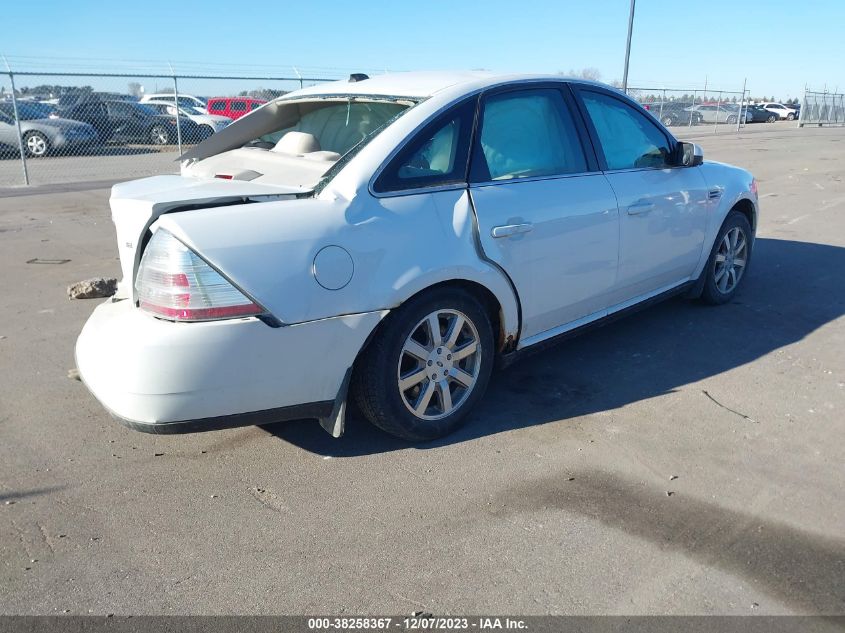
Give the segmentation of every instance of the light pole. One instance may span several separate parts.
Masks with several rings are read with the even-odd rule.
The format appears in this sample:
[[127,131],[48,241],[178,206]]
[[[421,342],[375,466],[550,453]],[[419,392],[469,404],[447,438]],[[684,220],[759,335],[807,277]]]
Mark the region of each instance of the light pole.
[[635,6],[635,0],[631,0],[630,7],[627,38],[625,58],[623,75],[622,88],[623,92],[627,93],[628,74],[630,53]]

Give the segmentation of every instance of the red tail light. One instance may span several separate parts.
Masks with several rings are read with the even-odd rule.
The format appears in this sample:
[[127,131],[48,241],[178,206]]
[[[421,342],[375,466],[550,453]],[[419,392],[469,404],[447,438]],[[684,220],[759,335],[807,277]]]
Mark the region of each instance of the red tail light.
[[141,308],[155,315],[177,321],[200,321],[262,315],[265,311],[190,249],[165,230],[158,230],[151,239],[142,257],[135,284]]

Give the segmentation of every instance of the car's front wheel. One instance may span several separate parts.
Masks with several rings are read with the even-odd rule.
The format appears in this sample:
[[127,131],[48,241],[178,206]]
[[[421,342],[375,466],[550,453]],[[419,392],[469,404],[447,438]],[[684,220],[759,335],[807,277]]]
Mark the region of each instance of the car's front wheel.
[[772,114],[771,114],[766,118],[767,122],[771,123],[776,121],[778,117],[776,115]]
[[674,125],[675,123],[675,119],[670,115],[664,115],[661,120],[664,126],[669,127]]
[[46,155],[50,148],[50,144],[48,138],[42,133],[38,131],[29,131],[24,137],[24,143],[27,156],[32,157],[42,157]]
[[372,423],[388,433],[410,441],[427,441],[446,435],[458,428],[486,389],[494,361],[494,340],[490,318],[481,304],[466,292],[453,288],[441,288],[411,299],[387,317],[372,341],[357,362],[353,376],[353,392],[359,408]]
[[752,231],[746,216],[741,212],[734,210],[729,213],[719,232],[703,274],[705,275],[702,297],[706,303],[717,305],[729,302],[735,295],[748,269],[752,252]]
[[787,118],[787,120],[791,121],[795,119],[795,115],[793,113],[789,113],[786,118]]

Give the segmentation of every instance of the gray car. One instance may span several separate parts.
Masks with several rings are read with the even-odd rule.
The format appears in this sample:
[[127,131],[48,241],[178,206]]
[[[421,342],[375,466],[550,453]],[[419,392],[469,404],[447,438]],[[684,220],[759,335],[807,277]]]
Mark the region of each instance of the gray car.
[[[93,127],[85,123],[70,120],[46,118],[45,113],[38,108],[26,103],[18,103],[18,112],[25,151],[28,157],[42,157],[53,151],[64,153],[73,149],[92,145],[97,142],[97,134]],[[16,128],[13,105],[9,103],[0,103],[0,147],[18,151],[18,133]]]
[[705,123],[736,124],[739,111],[737,104],[700,104],[685,109],[688,111],[692,111],[700,113]]

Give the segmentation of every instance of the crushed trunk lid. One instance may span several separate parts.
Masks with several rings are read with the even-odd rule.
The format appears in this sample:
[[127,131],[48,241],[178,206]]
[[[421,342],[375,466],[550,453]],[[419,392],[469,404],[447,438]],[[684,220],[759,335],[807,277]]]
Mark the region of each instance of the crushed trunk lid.
[[294,199],[310,193],[299,187],[257,183],[242,180],[204,179],[175,176],[158,176],[117,184],[112,189],[110,205],[117,236],[119,257],[123,278],[118,285],[116,298],[134,298],[133,284],[146,234],[151,224],[161,215],[171,212],[254,202]]

